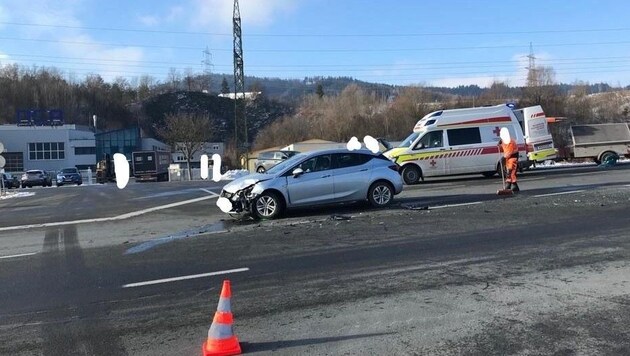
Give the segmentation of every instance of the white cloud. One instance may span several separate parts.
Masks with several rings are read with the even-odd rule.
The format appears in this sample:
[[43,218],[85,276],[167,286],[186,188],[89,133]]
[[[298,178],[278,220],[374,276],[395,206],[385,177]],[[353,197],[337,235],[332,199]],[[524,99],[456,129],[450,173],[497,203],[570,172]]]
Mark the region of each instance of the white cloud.
[[67,0],[62,2],[50,0],[31,0],[27,1],[11,1],[6,7],[0,9],[0,14],[13,21],[41,24],[45,26],[29,26],[19,27],[22,36],[33,38],[40,38],[48,40],[59,41],[48,54],[53,55],[81,58],[94,58],[99,60],[85,62],[94,64],[64,64],[63,71],[71,73],[75,70],[82,75],[87,69],[99,74],[107,81],[111,80],[118,76],[130,76],[124,72],[133,71],[128,69],[126,60],[131,61],[138,61],[143,59],[144,55],[143,51],[138,48],[121,46],[117,47],[100,45],[86,30],[76,28],[50,27],[45,25],[79,27],[85,26],[78,15],[84,3],[82,0]]
[[129,71],[135,71],[126,66],[130,63],[143,60],[144,53],[141,49],[133,47],[117,47],[103,46],[99,44],[86,35],[78,35],[71,37],[67,37],[59,40],[70,42],[81,42],[80,44],[74,43],[63,43],[61,47],[64,53],[72,57],[85,58],[96,58],[99,60],[91,64],[81,64],[81,72],[84,72],[86,68],[93,66],[93,73],[100,74],[103,79],[107,81],[113,80],[117,76],[130,77]]
[[148,27],[154,27],[160,24],[160,20],[159,17],[150,15],[145,15],[147,16],[140,16],[138,19],[141,24]]
[[[231,32],[232,28],[233,6],[233,0],[193,0],[193,7],[192,25],[197,28],[225,32]],[[295,7],[295,3],[291,0],[240,0],[239,4],[242,26],[263,27],[270,25],[279,14],[291,12]]]
[[172,22],[176,21],[180,19],[184,16],[185,12],[183,7],[180,6],[170,7],[168,14],[166,16],[165,20],[168,22]]

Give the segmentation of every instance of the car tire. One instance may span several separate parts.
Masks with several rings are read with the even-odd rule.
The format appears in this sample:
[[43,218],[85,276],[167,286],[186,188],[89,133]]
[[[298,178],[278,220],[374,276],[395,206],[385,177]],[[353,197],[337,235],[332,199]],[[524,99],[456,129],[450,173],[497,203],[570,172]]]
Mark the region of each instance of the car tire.
[[77,184],[78,186],[82,185],[82,182],[78,182]]
[[283,207],[283,202],[277,193],[271,192],[264,192],[256,198],[252,203],[251,211],[255,218],[268,220],[276,218],[282,213]]
[[421,177],[421,171],[419,167],[413,164],[408,164],[403,167],[403,168],[401,172],[402,177],[405,184],[410,185],[417,184],[419,181]]
[[59,187],[63,186],[63,184],[61,184],[57,183],[56,186]]
[[393,186],[389,182],[383,181],[377,181],[370,186],[368,190],[368,200],[370,204],[374,207],[384,207],[388,205],[393,201],[394,195],[394,191]]
[[617,154],[613,152],[607,151],[602,154],[599,160],[600,164],[602,163],[612,165],[616,164],[618,159],[618,155]]
[[266,171],[266,169],[265,168],[261,166],[262,167],[258,167],[256,170],[257,173],[265,173]]

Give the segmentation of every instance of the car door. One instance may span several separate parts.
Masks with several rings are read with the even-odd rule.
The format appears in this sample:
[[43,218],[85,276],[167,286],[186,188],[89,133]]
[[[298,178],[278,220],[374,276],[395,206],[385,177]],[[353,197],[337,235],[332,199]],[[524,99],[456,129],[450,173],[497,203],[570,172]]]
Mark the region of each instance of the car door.
[[443,130],[428,131],[421,137],[413,147],[413,154],[418,157],[417,161],[422,170],[422,174],[426,177],[434,176],[438,176],[446,174],[446,149],[444,146]]
[[372,156],[360,153],[346,152],[348,153],[341,153],[333,154],[333,167],[334,193],[335,201],[349,201],[366,199],[367,195],[368,184],[370,179],[372,160]]
[[[325,154],[312,157],[304,161],[291,169],[287,175],[287,189],[290,206],[299,206],[329,203],[334,201],[333,173],[332,166],[332,159],[330,154]],[[291,174],[295,168],[300,168],[305,172],[297,176]]]

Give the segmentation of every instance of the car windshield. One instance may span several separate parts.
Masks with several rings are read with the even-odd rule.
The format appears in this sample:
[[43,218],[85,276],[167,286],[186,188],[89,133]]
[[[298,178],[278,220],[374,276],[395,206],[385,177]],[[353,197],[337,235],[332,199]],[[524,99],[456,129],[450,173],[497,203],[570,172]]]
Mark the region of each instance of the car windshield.
[[41,171],[27,171],[29,172],[25,172],[29,175],[39,175],[44,173]]
[[75,168],[67,168],[62,170],[62,173],[67,173],[65,174],[72,173],[77,173],[77,169]]
[[417,138],[420,134],[419,132],[413,132],[413,133],[409,135],[406,139],[401,142],[398,147],[410,147],[411,145]]
[[295,164],[308,155],[302,153],[300,154],[296,154],[289,158],[274,166],[265,172],[267,174],[276,174],[281,172]]

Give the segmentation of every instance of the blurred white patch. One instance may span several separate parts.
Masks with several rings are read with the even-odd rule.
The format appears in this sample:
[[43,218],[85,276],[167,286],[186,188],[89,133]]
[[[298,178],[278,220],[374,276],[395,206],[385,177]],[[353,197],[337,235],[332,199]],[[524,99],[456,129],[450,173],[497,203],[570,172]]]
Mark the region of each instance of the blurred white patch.
[[229,213],[232,209],[232,204],[227,198],[223,197],[219,197],[217,200],[216,205],[225,213]]
[[200,174],[202,179],[207,179],[209,175],[209,171],[208,166],[209,160],[207,155],[205,154],[203,154],[200,159]]
[[212,180],[218,183],[221,179],[221,172],[220,172],[222,160],[220,155],[218,154],[214,154],[212,155],[213,165],[213,171]]
[[503,143],[505,144],[509,143],[511,139],[509,131],[506,127],[502,127],[500,130],[500,137]]
[[366,135],[363,140],[364,143],[367,148],[374,153],[378,153],[380,149],[378,141],[370,135]]
[[351,151],[361,149],[361,144],[358,140],[357,137],[353,136],[349,141],[347,144],[347,149]]
[[117,185],[119,189],[124,189],[129,181],[129,164],[124,154],[116,153],[114,156],[114,160],[116,180]]

